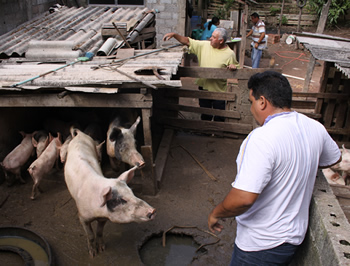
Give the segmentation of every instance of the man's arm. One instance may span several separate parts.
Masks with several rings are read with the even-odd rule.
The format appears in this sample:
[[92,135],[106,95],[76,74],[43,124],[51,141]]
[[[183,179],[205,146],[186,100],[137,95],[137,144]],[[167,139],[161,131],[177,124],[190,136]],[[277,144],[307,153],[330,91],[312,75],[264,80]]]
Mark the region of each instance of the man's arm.
[[220,224],[218,222],[220,218],[227,218],[237,216],[247,211],[253,204],[256,200],[258,198],[259,194],[249,192],[241,190],[234,188],[232,188],[223,201],[215,207],[209,215],[208,220],[208,226],[211,232],[215,232],[215,230],[220,232],[224,227]]
[[164,35],[163,40],[163,41],[167,41],[171,39],[172,38],[174,38],[179,42],[184,45],[190,46],[188,45],[190,45],[189,38],[184,36],[182,36],[176,33],[170,32],[172,33],[168,33]]
[[246,36],[246,38],[250,36],[250,34],[251,36],[253,32],[252,28]]

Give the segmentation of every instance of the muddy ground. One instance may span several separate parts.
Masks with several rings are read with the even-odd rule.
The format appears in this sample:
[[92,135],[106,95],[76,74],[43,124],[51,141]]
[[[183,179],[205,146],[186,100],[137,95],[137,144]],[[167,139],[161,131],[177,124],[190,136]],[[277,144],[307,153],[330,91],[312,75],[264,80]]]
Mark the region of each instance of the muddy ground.
[[[39,234],[47,240],[51,247],[55,265],[141,265],[138,251],[143,242],[155,234],[159,234],[175,226],[192,227],[173,230],[171,232],[182,232],[193,236],[199,244],[212,244],[204,246],[205,252],[195,257],[192,265],[228,265],[230,258],[234,241],[236,225],[234,219],[227,219],[223,222],[225,230],[216,236],[221,240],[215,244],[217,238],[207,233],[207,216],[213,207],[221,201],[229,190],[236,173],[236,166],[235,161],[242,139],[234,139],[203,136],[189,133],[177,132],[173,139],[159,193],[155,196],[148,196],[136,194],[157,209],[157,215],[154,221],[140,224],[133,223],[120,225],[108,222],[105,227],[104,236],[107,249],[92,260],[88,255],[85,235],[78,219],[76,207],[65,185],[62,170],[55,171],[42,182],[43,193],[38,196],[36,200],[30,200],[32,182],[27,176],[27,183],[8,187],[4,183],[0,187],[0,226],[16,226],[28,228]],[[282,67],[283,73],[296,77],[289,79],[294,91],[302,91],[309,55],[307,51],[301,50],[296,50],[294,45],[288,45],[284,43],[269,44],[269,57],[262,59],[261,67],[267,67],[271,56],[275,57],[275,67]],[[315,68],[310,87],[310,91],[318,91],[323,62]],[[0,253],[0,261],[4,262],[9,265],[23,265],[19,257],[5,253]],[[196,89],[192,79],[183,79],[183,87]],[[348,30],[330,34],[343,37]],[[205,171],[203,167],[218,180],[214,182]],[[203,168],[190,156],[192,155],[201,163]],[[247,56],[245,65],[250,66],[250,60]]]

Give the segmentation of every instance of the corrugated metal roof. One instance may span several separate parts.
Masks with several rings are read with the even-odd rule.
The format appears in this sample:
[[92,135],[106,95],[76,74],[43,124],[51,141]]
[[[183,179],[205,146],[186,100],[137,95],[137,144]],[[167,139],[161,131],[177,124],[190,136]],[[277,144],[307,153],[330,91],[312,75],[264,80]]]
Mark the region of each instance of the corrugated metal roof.
[[[139,31],[148,26],[146,19],[156,15],[145,8],[111,8],[91,6],[87,8],[64,7],[58,12],[45,14],[19,26],[14,30],[0,37],[2,41],[0,47],[0,52],[3,57],[12,56],[0,62],[0,91],[13,91],[45,89],[49,90],[53,88],[95,93],[117,93],[119,88],[164,87],[181,87],[181,80],[171,80],[181,63],[183,52],[178,50],[162,48],[155,50],[130,50],[137,56],[118,63],[118,57],[125,57],[126,50],[119,48],[115,60],[105,56],[96,56],[90,61],[79,62],[80,58],[88,51],[96,55],[105,41],[101,34],[102,27],[112,22],[126,24],[126,33],[134,38],[135,31]],[[148,69],[148,75],[138,75],[133,71],[144,68]],[[159,68],[162,80],[152,73],[152,68]]]
[[[142,19],[145,13],[149,11],[147,8],[111,8],[91,6],[84,8],[68,7],[64,6],[57,12],[51,13],[47,12],[42,15],[31,20],[21,25],[15,29],[1,36],[0,53],[0,57],[4,58],[12,56],[23,56],[27,51],[31,41],[61,41],[62,45],[66,41],[72,45],[70,49],[78,52],[69,57],[76,57],[77,53],[81,55],[88,51],[96,52],[100,48],[104,41],[101,34],[101,29],[104,23],[119,22],[124,22],[128,23],[129,28],[135,25],[138,21]],[[59,54],[59,46],[56,49]],[[62,53],[63,56],[65,50]]]
[[316,59],[321,60],[328,62],[333,62],[337,68],[349,78],[350,78],[350,39],[338,38],[334,37],[333,39],[329,39],[333,36],[319,34],[309,37],[297,36],[298,42],[303,44],[311,53]]

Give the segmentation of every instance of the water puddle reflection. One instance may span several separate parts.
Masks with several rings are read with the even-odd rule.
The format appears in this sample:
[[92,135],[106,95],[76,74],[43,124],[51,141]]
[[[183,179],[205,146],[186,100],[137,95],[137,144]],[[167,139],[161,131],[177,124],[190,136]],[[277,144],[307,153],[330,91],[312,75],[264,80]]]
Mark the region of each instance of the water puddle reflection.
[[200,247],[194,240],[192,236],[187,235],[171,234],[167,234],[165,247],[162,246],[162,236],[156,236],[151,238],[141,247],[140,252],[140,256],[143,263],[147,266],[175,266],[190,265],[193,259],[197,255],[196,250]]

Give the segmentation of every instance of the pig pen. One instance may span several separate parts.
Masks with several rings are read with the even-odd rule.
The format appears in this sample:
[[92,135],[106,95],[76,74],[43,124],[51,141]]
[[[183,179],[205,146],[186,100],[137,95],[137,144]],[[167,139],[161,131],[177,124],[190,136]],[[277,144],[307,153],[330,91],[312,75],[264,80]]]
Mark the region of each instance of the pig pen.
[[[209,244],[204,247],[205,251],[192,263],[200,265],[214,265],[219,261],[223,265],[229,262],[235,231],[234,220],[228,219],[225,224],[227,230],[220,237],[220,242],[213,244],[218,239],[207,232],[207,216],[210,211],[230,189],[230,184],[235,174],[235,160],[241,140],[221,139],[179,133],[171,144],[167,163],[164,172],[160,190],[155,197],[143,194],[137,179],[143,179],[138,171],[135,181],[130,184],[136,195],[157,209],[157,215],[154,221],[138,224],[115,224],[107,222],[104,232],[106,250],[93,259],[89,257],[85,234],[79,220],[76,206],[68,191],[65,183],[62,169],[54,170],[40,183],[43,193],[39,194],[35,200],[30,199],[33,182],[28,174],[24,175],[25,184],[16,183],[9,187],[3,182],[0,187],[0,227],[15,226],[27,228],[35,232],[47,240],[52,249],[53,261],[55,265],[140,265],[139,249],[148,239],[169,229],[174,226],[192,227],[172,230],[172,233],[182,233],[190,235],[200,244]],[[70,117],[83,115],[91,120],[92,115],[91,110],[79,109],[72,109],[58,110],[54,108],[2,108],[1,124],[4,131],[1,137],[3,156],[22,139],[17,130],[32,131],[37,129],[44,117],[51,117],[59,111],[63,113],[67,112]],[[7,254],[0,253],[0,260],[7,264],[22,265],[23,262],[16,257],[7,258]],[[195,156],[218,181],[212,180],[198,163],[191,156]],[[105,176],[114,176],[104,159],[102,164]],[[94,114],[103,113],[107,110],[94,110]]]
[[[0,226],[16,226],[30,229],[46,239],[51,247],[54,265],[142,265],[139,253],[140,248],[151,238],[169,230],[173,233],[192,236],[197,243],[204,246],[193,260],[191,265],[229,265],[235,236],[236,224],[234,219],[226,219],[223,223],[225,230],[216,236],[207,233],[207,216],[214,206],[219,203],[230,189],[230,185],[236,174],[235,161],[242,139],[219,138],[189,134],[178,132],[172,138],[160,190],[155,196],[143,195],[134,188],[135,195],[144,200],[157,209],[157,215],[153,221],[144,223],[116,224],[107,221],[104,232],[106,250],[91,260],[88,253],[85,234],[79,221],[76,206],[66,187],[62,170],[54,170],[42,183],[43,193],[34,200],[29,199],[33,182],[27,175],[25,184],[15,184],[8,188],[4,182],[0,187]],[[348,244],[350,228],[338,203],[322,174],[318,175],[310,212],[310,225],[306,240],[292,265],[348,265],[347,254],[350,254]],[[19,258],[0,252],[0,260],[8,265],[24,265]],[[178,265],[175,260],[167,265]]]

